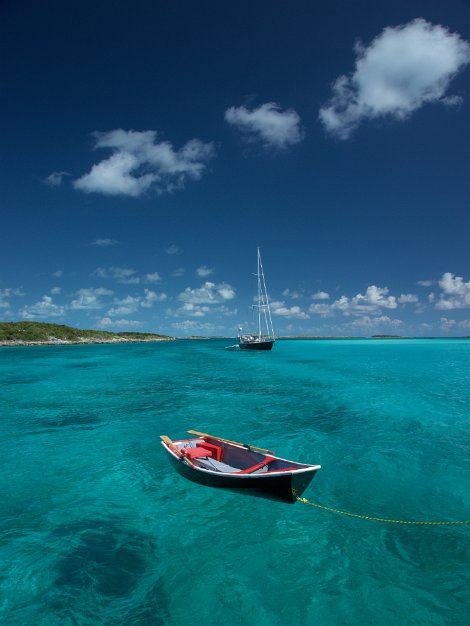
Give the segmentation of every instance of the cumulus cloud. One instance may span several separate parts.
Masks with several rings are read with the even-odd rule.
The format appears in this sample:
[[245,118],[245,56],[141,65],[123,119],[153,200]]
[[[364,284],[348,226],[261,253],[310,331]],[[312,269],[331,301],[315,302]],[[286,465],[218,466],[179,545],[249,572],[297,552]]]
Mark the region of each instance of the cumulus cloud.
[[180,254],[181,251],[179,247],[175,244],[171,244],[165,248],[165,252],[166,254],[171,256]]
[[139,295],[133,296],[129,295],[123,298],[115,298],[113,304],[115,305],[109,309],[107,313],[108,316],[113,317],[127,315],[137,312],[140,307],[146,308],[150,308],[157,302],[162,302],[167,299],[167,295],[164,293],[157,293],[149,289],[144,289],[144,296]]
[[183,292],[178,295],[178,300],[184,302],[195,304],[218,304],[235,298],[235,290],[228,283],[224,283],[215,284],[211,282],[205,282],[201,287],[196,289],[186,288]]
[[155,302],[162,302],[167,299],[167,295],[164,293],[157,293],[149,289],[144,289],[144,297],[140,301],[140,305],[145,308],[151,308]]
[[100,267],[96,269],[95,273],[98,277],[103,278],[112,279],[121,284],[136,284],[140,283],[140,278],[136,275],[136,271],[133,269],[112,266],[108,268],[104,268]]
[[302,293],[299,292],[295,290],[291,290],[288,288],[282,292],[282,294],[284,297],[288,297],[292,299],[298,299],[302,298]]
[[433,285],[434,283],[434,281],[430,280],[421,280],[416,283],[420,286],[425,287],[429,287]]
[[182,306],[175,310],[168,309],[166,313],[167,317],[203,317],[209,314],[214,315],[227,317],[237,315],[237,309],[230,309],[224,305],[212,306],[208,305],[194,304],[190,302],[185,302]]
[[315,300],[321,300],[319,301],[329,300],[330,296],[327,292],[321,291],[319,291],[312,295],[312,299]]
[[359,44],[355,47],[356,57],[355,71],[349,76],[341,75],[333,85],[333,97],[319,112],[319,116],[326,129],[341,139],[347,139],[364,120],[387,117],[403,120],[427,103],[440,102],[444,104],[456,104],[458,99],[445,95],[450,82],[460,69],[470,62],[470,44],[457,34],[452,33],[442,26],[432,24],[420,18],[400,26],[387,28],[366,47]]
[[443,310],[461,309],[470,308],[470,281],[466,282],[465,283],[462,277],[455,276],[449,272],[445,272],[442,276],[438,284],[442,291],[440,298],[435,305],[436,309]]
[[98,238],[93,241],[91,245],[95,245],[105,247],[116,245],[119,241],[109,238]]
[[402,294],[397,299],[398,303],[402,304],[417,303],[419,300],[417,296],[413,294]]
[[65,312],[65,307],[54,304],[50,296],[44,295],[42,299],[35,304],[23,307],[20,311],[21,317],[25,319],[33,319],[37,318],[44,319],[63,316]]
[[214,143],[205,143],[197,139],[189,140],[180,150],[175,150],[169,141],[157,141],[157,133],[153,131],[140,131],[117,129],[107,132],[95,132],[95,149],[108,149],[112,151],[111,156],[93,165],[92,170],[73,182],[75,188],[86,193],[98,193],[110,196],[122,195],[136,198],[151,190],[158,194],[169,193],[183,188],[188,180],[200,180],[207,168],[207,164],[215,155]]
[[135,312],[138,310],[140,302],[140,297],[128,296],[121,299],[115,299],[114,303],[118,305],[108,310],[108,316],[115,317],[113,316],[127,315]]
[[330,303],[325,302],[326,298],[323,298],[323,302],[314,303],[309,306],[308,313],[317,314],[323,317],[327,317],[337,313],[341,313],[346,316],[353,315],[360,315],[366,313],[374,313],[378,312],[382,309],[396,309],[398,305],[396,296],[388,295],[390,290],[386,287],[379,287],[372,285],[367,287],[365,294],[358,294],[351,298],[343,295],[334,302]]
[[135,327],[139,326],[143,323],[141,321],[123,319],[117,320],[113,320],[109,317],[104,317],[97,321],[96,325],[101,328],[113,327],[114,328],[122,328]]
[[62,183],[65,177],[71,176],[71,174],[67,172],[63,171],[58,171],[60,172],[54,172],[49,175],[44,181],[46,184],[52,187],[59,187]]
[[196,272],[199,277],[204,278],[214,273],[214,270],[205,266],[200,266],[202,267],[197,268]]
[[187,320],[180,322],[175,322],[171,325],[175,330],[189,334],[192,330],[192,333],[201,333],[208,334],[213,333],[216,327],[210,323],[203,323],[192,320]]
[[74,310],[90,309],[100,309],[105,306],[100,299],[100,296],[108,296],[113,295],[113,291],[105,288],[84,288],[78,290],[75,295],[77,296],[70,304],[70,308]]
[[10,305],[9,298],[16,296],[24,296],[25,294],[21,288],[7,288],[3,289],[0,289],[0,308],[9,309]]
[[308,319],[311,317],[298,306],[287,307],[284,302],[280,301],[275,301],[270,304],[272,314],[290,319],[294,318],[297,319]]
[[402,325],[404,323],[398,319],[393,319],[388,316],[379,316],[375,317],[363,316],[363,317],[356,319],[348,324],[346,325],[351,328],[360,328],[364,329],[371,328],[376,329],[379,327],[397,327]]
[[246,135],[250,140],[262,142],[265,147],[270,148],[284,149],[299,142],[303,139],[303,132],[300,125],[300,117],[292,108],[283,112],[279,104],[272,102],[263,104],[256,109],[250,110],[243,106],[239,107],[231,107],[225,111],[225,120]]
[[393,309],[397,308],[397,302],[395,296],[388,296],[389,290],[386,286],[383,288],[372,285],[367,287],[365,294],[358,294],[350,299],[343,296],[332,305],[332,308],[340,310],[344,313],[353,312],[373,312],[382,308]]
[[158,272],[153,272],[155,273],[147,273],[145,276],[145,282],[150,283],[158,282],[161,281],[161,278]]

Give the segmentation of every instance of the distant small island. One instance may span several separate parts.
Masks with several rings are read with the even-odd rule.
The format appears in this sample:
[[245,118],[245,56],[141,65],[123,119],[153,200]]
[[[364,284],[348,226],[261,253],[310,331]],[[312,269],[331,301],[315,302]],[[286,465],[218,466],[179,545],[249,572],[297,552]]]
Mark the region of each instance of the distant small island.
[[90,344],[105,343],[130,343],[164,341],[172,340],[173,337],[152,333],[130,332],[114,332],[95,330],[85,330],[74,328],[64,325],[41,322],[0,322],[0,346],[54,345]]

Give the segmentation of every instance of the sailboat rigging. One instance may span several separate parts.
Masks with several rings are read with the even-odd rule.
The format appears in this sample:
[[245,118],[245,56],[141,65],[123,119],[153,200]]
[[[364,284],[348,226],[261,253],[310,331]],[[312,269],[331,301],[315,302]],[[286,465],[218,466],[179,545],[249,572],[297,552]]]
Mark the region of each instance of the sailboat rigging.
[[252,334],[242,334],[242,327],[239,328],[238,345],[240,349],[249,350],[271,350],[275,341],[270,308],[263,268],[259,246],[257,249],[257,272],[255,275],[257,278],[257,303],[253,307],[257,314],[257,330]]

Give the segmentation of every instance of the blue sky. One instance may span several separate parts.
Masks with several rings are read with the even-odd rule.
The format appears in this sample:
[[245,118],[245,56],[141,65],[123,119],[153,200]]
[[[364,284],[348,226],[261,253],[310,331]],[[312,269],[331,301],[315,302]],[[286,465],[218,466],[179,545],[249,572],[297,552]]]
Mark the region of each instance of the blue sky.
[[250,328],[257,246],[261,247],[276,334],[367,335],[386,333],[418,336],[470,335],[470,146],[470,3],[464,0],[287,2],[156,2],[150,1],[12,2],[0,2],[1,140],[0,321],[39,320],[87,328],[151,331],[177,335],[235,335],[238,325]]

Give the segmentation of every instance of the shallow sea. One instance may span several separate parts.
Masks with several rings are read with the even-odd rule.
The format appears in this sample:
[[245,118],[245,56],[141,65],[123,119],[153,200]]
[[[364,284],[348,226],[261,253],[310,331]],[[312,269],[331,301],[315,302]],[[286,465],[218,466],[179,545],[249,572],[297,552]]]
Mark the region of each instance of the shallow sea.
[[227,339],[147,344],[0,348],[0,623],[11,625],[186,625],[190,623],[231,626],[319,625],[458,625],[467,623],[470,595],[469,526],[418,526],[381,523],[341,516],[300,503],[290,505],[193,484],[172,471],[158,438],[161,433],[180,439],[191,428],[273,449],[283,457],[323,465],[304,495],[313,502],[363,515],[406,520],[470,520],[469,460],[470,454],[470,340],[279,340],[271,353],[226,352]]

